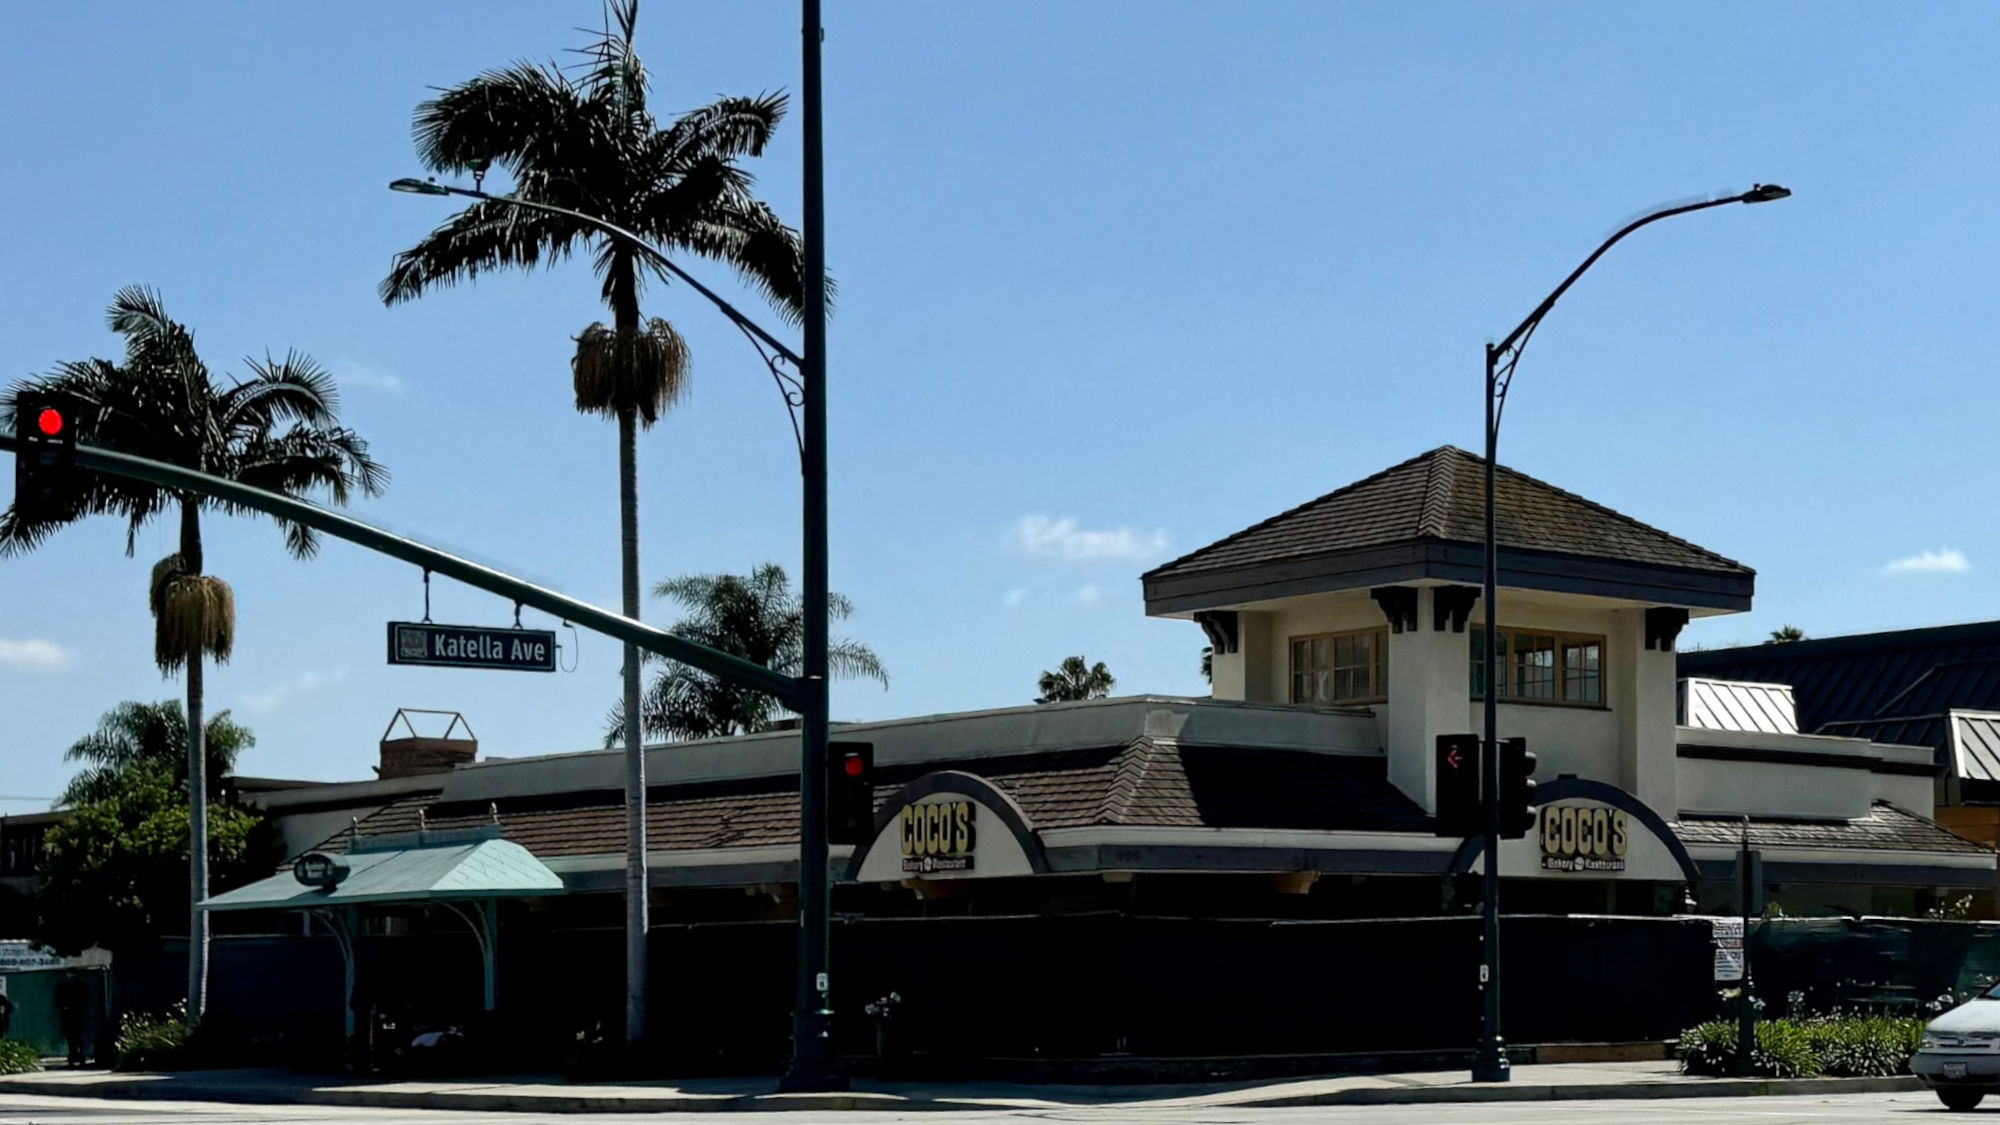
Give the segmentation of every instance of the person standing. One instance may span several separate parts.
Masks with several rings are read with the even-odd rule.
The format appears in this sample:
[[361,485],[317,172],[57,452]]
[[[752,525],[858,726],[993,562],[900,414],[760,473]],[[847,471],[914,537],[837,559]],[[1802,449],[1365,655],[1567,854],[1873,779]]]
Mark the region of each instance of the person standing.
[[62,1033],[68,1045],[68,1066],[81,1068],[86,1062],[85,1037],[85,1024],[90,1001],[88,987],[79,968],[69,968],[55,987],[54,998],[59,1015]]

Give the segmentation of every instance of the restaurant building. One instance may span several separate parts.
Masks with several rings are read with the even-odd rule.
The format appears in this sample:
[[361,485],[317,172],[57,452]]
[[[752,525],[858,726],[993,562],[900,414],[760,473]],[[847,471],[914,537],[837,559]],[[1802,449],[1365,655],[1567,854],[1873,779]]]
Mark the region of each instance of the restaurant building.
[[[1213,648],[1211,698],[1142,696],[835,725],[835,739],[873,744],[878,814],[874,839],[833,849],[836,962],[851,966],[850,1007],[923,971],[935,1034],[972,1053],[1335,1049],[1323,1020],[1291,1007],[1222,1044],[1207,1037],[1201,983],[1170,962],[1180,1001],[1155,1010],[1141,951],[1182,948],[1270,971],[1339,949],[1381,971],[1331,992],[1347,1003],[1449,967],[1451,1005],[1472,1005],[1455,973],[1474,964],[1479,843],[1432,835],[1437,737],[1476,730],[1484,691],[1475,655],[1493,621],[1481,601],[1482,460],[1444,446],[1298,506],[1144,574],[1146,612],[1195,623]],[[1789,914],[1915,914],[1948,897],[1977,892],[1990,911],[1996,853],[1935,823],[1939,769],[1934,748],[1868,732],[1799,734],[1799,725],[1739,723],[1732,709],[1789,707],[1767,688],[1717,678],[1681,683],[1675,641],[1689,619],[1749,610],[1756,576],[1747,566],[1504,467],[1499,476],[1499,735],[1524,737],[1537,757],[1541,823],[1501,848],[1503,910],[1516,916],[1600,918],[1525,942],[1567,986],[1614,989],[1666,947],[1697,956],[1695,984],[1705,993],[1707,926],[1673,917],[1734,912],[1739,849],[1760,854],[1767,898]],[[364,954],[368,939],[456,934],[461,986],[484,1001],[549,990],[507,960],[564,964],[565,1020],[616,1011],[624,838],[622,754],[608,750],[478,762],[473,748],[387,739],[378,779],[260,794],[298,870],[211,899],[223,932],[272,932],[274,911],[307,915],[344,953],[348,987],[372,974],[414,989],[437,961]],[[754,1007],[760,1035],[781,1037],[796,894],[798,736],[785,731],[648,748],[649,859],[655,924],[674,968],[655,1005],[707,1012],[707,1034]],[[985,1006],[1023,1007],[1025,995],[1097,997],[1063,1019],[970,1025],[945,1013],[967,970],[984,979]],[[1569,1034],[1630,1035],[1639,1022],[1685,1017],[1686,1013],[1571,1021]],[[1239,984],[1214,999],[1240,1014],[1256,987]],[[1262,991],[1318,995],[1280,971]],[[718,968],[757,955],[760,978]],[[1655,972],[1655,989],[1687,991],[1679,976]]]

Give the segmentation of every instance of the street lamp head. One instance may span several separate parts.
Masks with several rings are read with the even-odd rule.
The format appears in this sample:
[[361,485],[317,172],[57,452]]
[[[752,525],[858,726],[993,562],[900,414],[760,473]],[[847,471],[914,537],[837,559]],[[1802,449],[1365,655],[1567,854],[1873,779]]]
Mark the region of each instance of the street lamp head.
[[1740,197],[1741,202],[1748,204],[1767,202],[1784,199],[1793,193],[1778,184],[1754,184],[1752,189]]
[[432,195],[446,195],[451,194],[447,189],[431,181],[419,180],[408,176],[393,181],[389,186],[392,191],[408,193]]

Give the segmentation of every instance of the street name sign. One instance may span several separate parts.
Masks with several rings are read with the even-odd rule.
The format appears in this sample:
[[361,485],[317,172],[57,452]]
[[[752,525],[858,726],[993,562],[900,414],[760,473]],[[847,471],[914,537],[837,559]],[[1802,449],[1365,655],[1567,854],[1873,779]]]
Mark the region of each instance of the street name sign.
[[391,664],[549,672],[557,671],[556,632],[548,630],[432,624],[428,622],[389,622],[387,660]]

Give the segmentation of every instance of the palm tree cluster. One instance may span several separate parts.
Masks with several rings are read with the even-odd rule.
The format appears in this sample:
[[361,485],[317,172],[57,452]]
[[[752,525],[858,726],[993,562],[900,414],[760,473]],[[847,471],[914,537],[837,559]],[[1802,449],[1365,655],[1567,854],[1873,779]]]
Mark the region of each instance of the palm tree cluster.
[[[123,701],[102,716],[96,729],[74,742],[64,755],[66,761],[84,763],[86,767],[73,777],[57,799],[57,807],[72,808],[103,799],[116,789],[120,773],[136,766],[155,764],[168,771],[176,783],[186,783],[188,770],[189,729],[181,702],[171,700],[153,703]],[[227,709],[210,717],[204,725],[202,743],[206,760],[205,773],[209,801],[217,800],[242,751],[255,747],[255,734],[235,722]]]
[[[687,612],[670,630],[679,636],[796,677],[803,669],[805,608],[782,567],[767,562],[745,576],[725,574],[686,575],[657,584],[653,595],[678,602]],[[734,685],[688,666],[670,661],[643,693],[642,712],[646,731],[657,739],[684,740],[754,733],[770,729],[784,714],[774,699],[763,693]],[[877,655],[865,644],[841,638],[829,638],[829,671],[835,677],[873,679],[888,687],[888,675]],[[850,601],[838,593],[828,593],[828,619],[844,620],[854,611]],[[624,728],[623,706],[615,706],[607,717],[606,746],[614,745]]]
[[1035,702],[1040,704],[1105,698],[1115,686],[1115,680],[1103,661],[1090,665],[1082,655],[1066,657],[1055,671],[1043,671],[1038,682],[1039,695]]
[[[389,473],[369,456],[367,442],[339,423],[339,394],[332,376],[309,356],[290,351],[283,359],[246,359],[249,377],[218,382],[195,348],[192,332],[168,316],[157,293],[138,285],[119,290],[107,313],[109,327],[124,340],[124,358],[63,362],[48,375],[22,380],[0,394],[0,427],[12,427],[15,404],[23,393],[45,394],[70,406],[79,440],[296,497],[324,496],[341,505],[354,493],[379,494]],[[200,518],[204,510],[243,516],[251,511],[223,501],[126,477],[84,473],[62,510],[29,516],[16,503],[0,514],[0,557],[34,550],[62,527],[94,515],[113,515],[126,521],[126,554],[133,555],[139,530],[163,515],[178,520],[178,550],[153,566],[147,601],[155,621],[154,658],[163,675],[185,670],[186,777],[191,795],[211,792],[203,716],[205,659],[227,662],[233,652],[236,618],[233,594],[226,582],[206,572]],[[190,810],[190,896],[197,902],[208,892],[206,799],[194,799]],[[206,914],[196,910],[191,921],[189,1011],[198,1016],[206,993]],[[277,520],[289,552],[302,559],[317,554],[319,535],[303,525]]]

